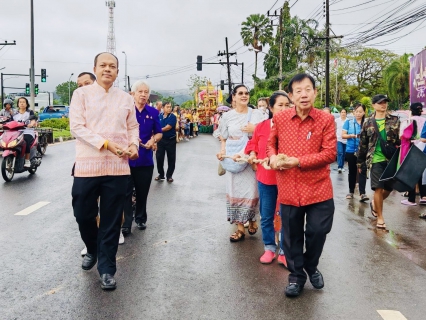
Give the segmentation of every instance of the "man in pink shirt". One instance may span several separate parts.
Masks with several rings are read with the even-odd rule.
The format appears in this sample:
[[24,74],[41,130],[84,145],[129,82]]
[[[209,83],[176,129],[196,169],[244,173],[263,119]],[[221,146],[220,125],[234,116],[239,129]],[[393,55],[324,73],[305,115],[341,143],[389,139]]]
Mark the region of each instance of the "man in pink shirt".
[[[101,288],[105,290],[112,290],[116,288],[116,282],[114,276],[116,269],[116,256],[121,225],[121,221],[128,179],[130,172],[128,159],[136,159],[138,155],[139,139],[139,126],[136,119],[133,98],[127,93],[113,86],[118,74],[118,59],[110,53],[101,53],[96,56],[94,62],[94,70],[97,80],[93,85],[80,87],[74,92],[70,107],[70,128],[73,135],[76,139],[76,158],[73,170],[74,181],[72,189],[72,203],[76,220],[79,226],[81,236],[87,248],[87,253],[83,259],[82,269],[89,270],[98,262],[98,270],[101,277]],[[98,213],[98,197],[100,197],[99,207],[100,223],[98,230],[96,220]]]

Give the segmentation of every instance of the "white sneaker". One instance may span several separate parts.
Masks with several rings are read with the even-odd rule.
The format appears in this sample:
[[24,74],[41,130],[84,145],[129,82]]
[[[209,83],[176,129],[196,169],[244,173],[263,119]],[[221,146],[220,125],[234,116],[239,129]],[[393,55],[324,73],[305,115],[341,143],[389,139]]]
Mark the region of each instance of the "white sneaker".
[[120,230],[119,244],[124,244],[124,240],[125,242],[124,237],[121,231]]
[[345,170],[346,169],[342,168],[342,172],[345,172]]
[[31,163],[30,160],[25,160],[24,167],[25,168],[30,168],[31,167]]
[[342,173],[342,169],[340,168],[338,168],[338,173]]
[[87,253],[87,247],[83,247],[85,248],[81,251],[81,256],[84,257]]

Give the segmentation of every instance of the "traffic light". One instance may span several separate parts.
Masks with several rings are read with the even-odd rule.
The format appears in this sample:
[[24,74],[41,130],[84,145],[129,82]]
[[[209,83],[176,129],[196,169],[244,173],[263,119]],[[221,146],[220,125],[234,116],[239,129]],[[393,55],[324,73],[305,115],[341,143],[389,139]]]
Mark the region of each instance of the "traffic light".
[[223,90],[224,90],[224,86],[225,86],[224,80],[221,80],[220,83],[220,89]]
[[202,71],[202,56],[197,56],[197,71]]
[[28,83],[26,83],[25,92],[26,95],[30,95],[30,84]]
[[46,69],[41,69],[41,82],[46,82]]
[[38,95],[39,91],[38,84],[35,84],[35,95]]

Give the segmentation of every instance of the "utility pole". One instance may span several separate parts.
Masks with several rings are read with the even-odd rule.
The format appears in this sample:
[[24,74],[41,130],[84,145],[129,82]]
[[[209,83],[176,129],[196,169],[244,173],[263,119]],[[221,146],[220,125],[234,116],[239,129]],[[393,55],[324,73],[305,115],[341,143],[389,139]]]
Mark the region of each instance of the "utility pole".
[[283,17],[282,12],[283,14],[283,8],[281,8],[280,11],[280,15],[279,24],[280,22],[279,31],[279,36],[280,40],[279,49],[280,50],[279,55],[280,60],[279,71],[279,78],[280,76],[279,85],[279,90],[282,90],[282,65],[283,47],[283,40],[282,36],[283,32]]
[[[275,9],[275,14],[271,15],[269,12],[267,13],[268,17],[279,17],[279,26],[278,24],[279,30],[279,80],[279,90],[282,90],[282,76],[283,72],[282,68],[283,62],[282,64],[283,50],[283,11],[284,7],[280,9],[278,16],[276,11]],[[278,25],[274,25],[272,21],[271,22],[271,26],[276,26]],[[288,1],[286,1],[285,5],[288,5]]]
[[235,52],[229,52],[228,42],[228,38],[227,37],[225,38],[226,44],[226,50],[222,52],[220,51],[218,52],[218,56],[226,56],[226,63],[219,61],[221,62],[202,62],[202,56],[197,56],[197,71],[202,71],[202,65],[227,65],[228,80],[227,84],[228,84],[229,95],[231,95],[232,90],[231,71],[230,67],[231,65],[235,65],[237,66],[242,65],[242,85],[244,82],[244,63],[238,63],[238,61],[232,62],[229,61],[229,57],[238,54]]
[[240,83],[244,84],[244,63],[242,63],[242,82]]
[[[238,65],[238,63],[230,63],[229,61],[229,57],[233,55],[236,55],[236,52],[232,52],[232,53],[229,52],[228,43],[228,39],[227,37],[225,38],[226,42],[226,51],[224,52],[219,51],[218,56],[222,56],[226,55],[227,62],[226,63],[227,67],[228,79],[228,85],[229,95],[231,95],[232,89],[231,75],[231,71],[230,68],[231,64],[235,64]],[[202,63],[205,64],[207,63]]]
[[34,11],[33,0],[31,0],[31,57],[30,78],[30,109],[34,111],[35,101],[35,79],[34,58]]
[[329,0],[326,0],[326,99],[325,104],[326,102],[326,107],[329,108],[330,96],[330,60],[330,30],[329,9]]
[[225,38],[226,42],[226,51],[227,65],[228,79],[228,83],[229,95],[231,95],[232,88],[231,87],[231,75],[230,71],[229,56],[228,43],[228,39],[227,37]]
[[329,108],[330,104],[330,39],[334,39],[343,38],[343,36],[330,36],[330,23],[329,4],[329,0],[325,0],[325,4],[326,26],[326,36],[317,38],[318,39],[325,40],[326,42],[326,67],[325,76],[326,80],[325,107]]

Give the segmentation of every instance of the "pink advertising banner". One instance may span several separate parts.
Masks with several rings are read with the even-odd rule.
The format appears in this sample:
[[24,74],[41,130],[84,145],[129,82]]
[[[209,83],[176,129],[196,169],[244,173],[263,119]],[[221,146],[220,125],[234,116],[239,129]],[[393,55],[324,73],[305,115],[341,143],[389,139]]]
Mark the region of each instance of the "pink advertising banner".
[[426,105],[426,49],[416,55],[410,58],[410,103],[419,102],[423,103],[424,108]]

